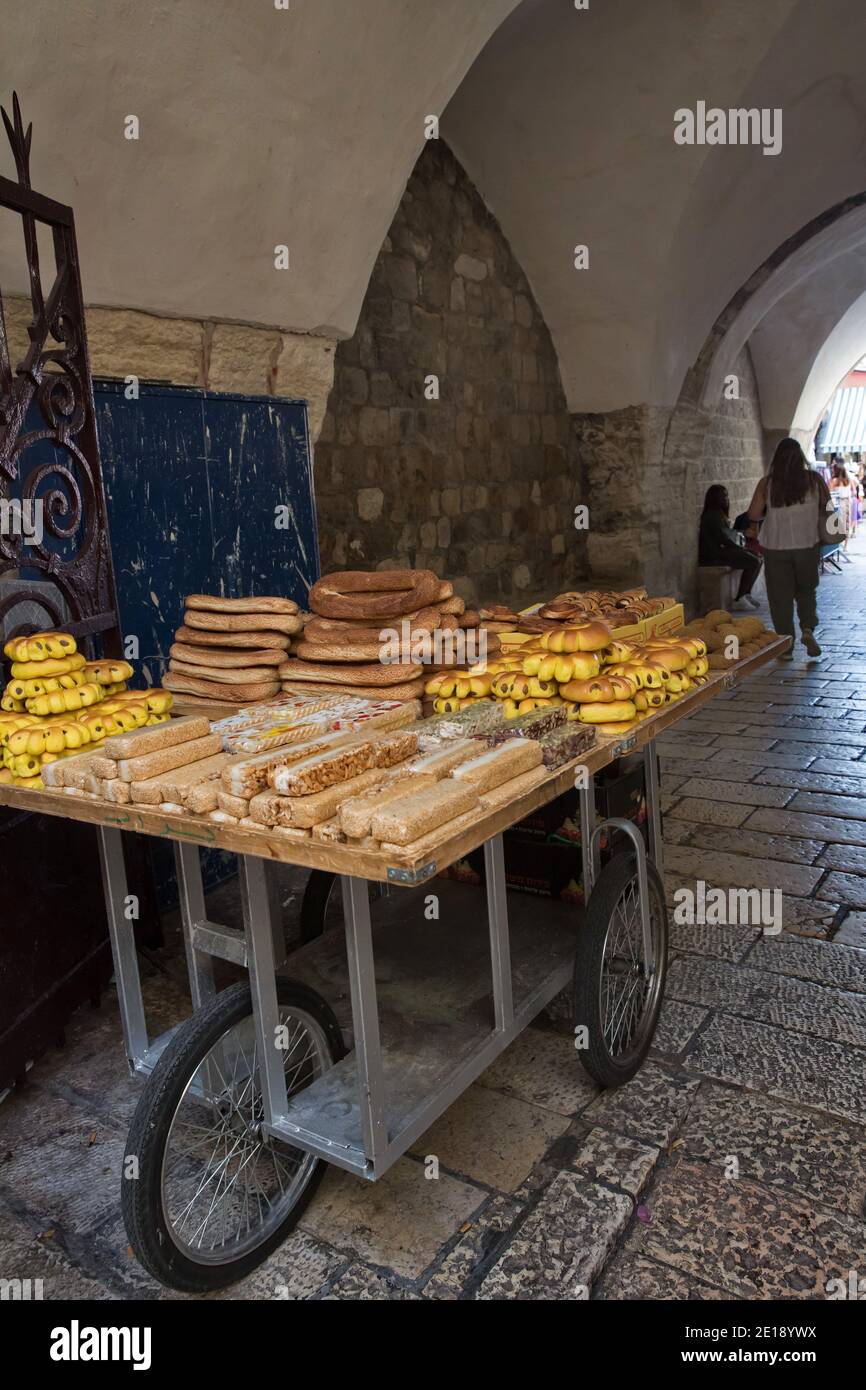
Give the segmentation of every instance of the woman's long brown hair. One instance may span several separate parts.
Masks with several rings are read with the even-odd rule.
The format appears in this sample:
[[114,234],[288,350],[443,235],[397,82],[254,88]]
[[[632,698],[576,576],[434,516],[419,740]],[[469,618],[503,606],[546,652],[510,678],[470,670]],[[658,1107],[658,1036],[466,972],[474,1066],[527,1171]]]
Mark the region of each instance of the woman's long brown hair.
[[818,475],[810,469],[801,445],[795,439],[787,437],[778,444],[771,463],[768,477],[769,485],[769,502],[774,507],[783,507],[803,502],[811,491],[818,486]]

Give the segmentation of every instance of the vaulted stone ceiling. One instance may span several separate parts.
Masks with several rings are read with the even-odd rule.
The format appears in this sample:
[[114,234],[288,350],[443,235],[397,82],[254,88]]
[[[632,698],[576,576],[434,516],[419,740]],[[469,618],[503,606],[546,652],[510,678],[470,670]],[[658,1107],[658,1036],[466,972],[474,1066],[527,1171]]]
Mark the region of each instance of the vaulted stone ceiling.
[[[442,129],[510,238],[552,329],[571,410],[603,411],[637,403],[672,404],[715,319],[744,282],[802,225],[866,186],[866,98],[862,78],[866,12],[861,0],[652,0],[593,0],[581,11],[566,0],[314,0],[290,0],[288,11],[254,0],[115,0],[108,8],[83,0],[33,0],[5,8],[1,99],[17,88],[34,127],[33,182],[76,207],[87,299],[181,316],[224,318],[345,337],[355,328],[371,268],[423,141],[425,116],[442,113]],[[697,104],[783,108],[783,152],[767,157],[756,147],[679,146],[674,141],[674,111]],[[863,292],[858,259],[839,264],[839,319]],[[0,283],[12,290],[24,285],[0,241]],[[818,347],[806,333],[796,372],[805,380]],[[142,123],[138,141],[124,139],[124,118],[133,113]],[[573,247],[590,246],[590,269],[574,270]],[[273,247],[288,244],[290,270],[274,269]]]

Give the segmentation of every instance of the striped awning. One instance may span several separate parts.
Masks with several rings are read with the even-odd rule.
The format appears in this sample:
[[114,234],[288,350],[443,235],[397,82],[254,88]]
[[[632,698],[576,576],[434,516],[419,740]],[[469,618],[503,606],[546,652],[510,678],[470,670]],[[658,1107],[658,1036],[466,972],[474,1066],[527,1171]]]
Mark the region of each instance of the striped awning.
[[830,405],[828,423],[820,442],[822,453],[837,450],[861,451],[866,449],[866,386],[840,388],[835,394]]

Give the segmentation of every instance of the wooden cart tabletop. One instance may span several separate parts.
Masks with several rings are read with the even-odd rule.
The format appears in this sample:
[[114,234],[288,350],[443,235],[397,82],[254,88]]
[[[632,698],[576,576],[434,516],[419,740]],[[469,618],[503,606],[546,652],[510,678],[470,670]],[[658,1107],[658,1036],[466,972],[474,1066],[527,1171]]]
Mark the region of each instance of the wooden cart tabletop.
[[21,809],[144,834],[376,881],[410,885],[424,882],[575,785],[575,769],[584,766],[592,776],[624,754],[638,751],[663,731],[684,719],[722,692],[779,656],[789,646],[791,638],[783,637],[724,672],[710,674],[710,680],[639,724],[627,736],[602,739],[573,762],[544,777],[506,805],[490,811],[481,811],[472,825],[455,832],[445,825],[433,849],[419,856],[386,854],[381,850],[326,843],[315,839],[295,840],[266,827],[256,829],[223,825],[204,816],[168,813],[146,806],[122,806],[88,797],[69,795],[61,791],[33,790],[0,783],[0,804]]

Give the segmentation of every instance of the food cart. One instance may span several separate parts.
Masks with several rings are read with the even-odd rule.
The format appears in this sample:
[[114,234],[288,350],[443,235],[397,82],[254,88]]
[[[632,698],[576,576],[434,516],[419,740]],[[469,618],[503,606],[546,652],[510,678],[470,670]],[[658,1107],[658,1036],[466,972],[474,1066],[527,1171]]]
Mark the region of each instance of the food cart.
[[[663,999],[668,943],[656,737],[786,649],[790,639],[780,638],[643,721],[625,737],[600,739],[576,762],[540,775],[537,784],[456,832],[444,825],[433,850],[422,855],[284,838],[276,831],[222,825],[204,818],[2,785],[0,803],[95,824],[98,829],[110,934],[127,1058],[132,1073],[147,1078],[130,1131],[122,1178],[122,1205],[130,1242],[144,1267],[170,1288],[197,1293],[227,1286],[261,1263],[298,1220],[328,1162],[369,1181],[380,1178],[561,990],[574,983],[575,1056],[601,1085],[619,1085],[635,1074],[650,1047]],[[174,841],[193,1013],[188,1020],[156,1039],[147,1032],[121,842],[126,831]],[[579,796],[585,908],[506,893],[502,832],[576,784]],[[340,877],[346,936],[328,931],[287,956],[268,869],[271,861],[283,861]],[[629,820],[596,821],[594,779],[606,766],[630,752],[643,755],[649,842]],[[244,931],[211,922],[207,916],[198,851],[206,845],[238,855]],[[480,888],[441,879],[442,870],[483,846],[484,882]],[[217,992],[213,964],[221,958],[247,971],[249,980]],[[600,867],[599,836],[613,828],[622,832],[620,851]],[[387,884],[390,890],[371,919],[370,888]]]

